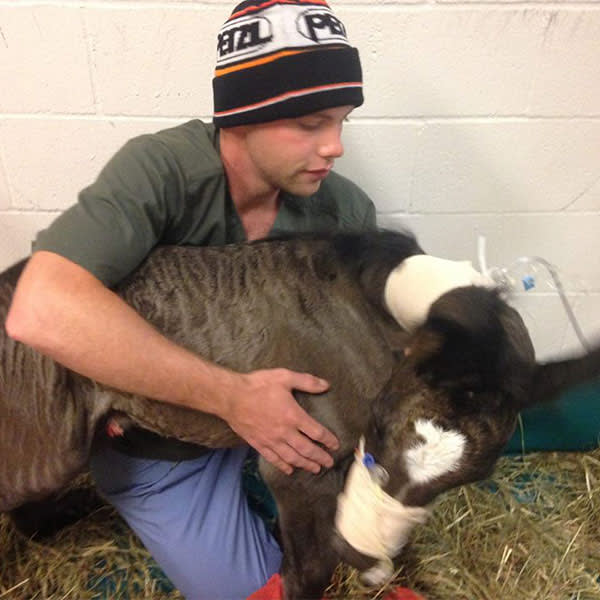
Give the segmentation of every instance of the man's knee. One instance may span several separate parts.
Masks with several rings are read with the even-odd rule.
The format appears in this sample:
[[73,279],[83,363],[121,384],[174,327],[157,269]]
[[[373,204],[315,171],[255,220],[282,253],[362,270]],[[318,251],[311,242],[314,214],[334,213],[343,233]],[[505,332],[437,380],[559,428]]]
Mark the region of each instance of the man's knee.
[[218,451],[194,460],[177,463],[150,461],[124,456],[109,449],[93,457],[92,469],[99,486],[136,533],[176,587],[190,600],[225,600],[244,599],[262,586],[280,568],[281,550],[262,520],[250,510],[241,483],[241,472],[246,452],[243,448],[233,450]]

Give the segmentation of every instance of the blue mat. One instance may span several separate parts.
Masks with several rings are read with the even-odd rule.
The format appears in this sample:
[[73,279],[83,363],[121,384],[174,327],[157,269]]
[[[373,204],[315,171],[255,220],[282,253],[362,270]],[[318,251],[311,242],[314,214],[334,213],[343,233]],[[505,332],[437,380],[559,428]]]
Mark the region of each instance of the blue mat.
[[553,402],[524,411],[521,415],[521,423],[506,448],[506,454],[537,451],[584,451],[597,448],[600,442],[600,382],[574,388]]

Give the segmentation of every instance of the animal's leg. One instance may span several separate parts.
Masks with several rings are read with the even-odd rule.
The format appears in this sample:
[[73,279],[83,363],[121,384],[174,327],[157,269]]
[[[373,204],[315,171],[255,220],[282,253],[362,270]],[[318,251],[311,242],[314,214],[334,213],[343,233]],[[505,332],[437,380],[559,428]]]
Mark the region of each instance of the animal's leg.
[[28,537],[44,538],[53,535],[61,529],[74,523],[106,504],[93,487],[87,486],[79,488],[73,488],[59,494],[55,494],[44,499],[26,503],[9,512],[16,527],[20,532]]
[[331,544],[337,498],[343,484],[343,474],[335,468],[317,476],[304,472],[297,472],[292,476],[285,475],[263,461],[261,465],[261,474],[271,490],[276,501],[279,515],[280,535],[284,553],[281,571],[284,584],[285,600],[321,599],[339,559]]
[[333,549],[331,542],[335,502],[321,498],[311,498],[306,492],[299,495],[295,506],[286,506],[281,513],[281,530],[284,553],[282,572],[286,600],[320,600],[331,579],[334,570],[339,561],[337,554]]

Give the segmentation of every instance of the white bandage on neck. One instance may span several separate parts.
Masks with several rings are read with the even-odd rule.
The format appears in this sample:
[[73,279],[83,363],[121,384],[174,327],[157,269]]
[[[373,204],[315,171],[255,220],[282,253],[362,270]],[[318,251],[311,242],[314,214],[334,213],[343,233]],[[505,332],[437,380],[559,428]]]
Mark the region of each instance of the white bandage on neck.
[[453,261],[426,255],[415,255],[407,258],[398,266],[390,272],[385,285],[384,294],[385,303],[390,313],[403,328],[410,332],[424,323],[431,305],[443,294],[455,288],[472,285],[487,286],[493,286],[494,282],[474,269],[469,261]]
[[352,547],[361,553],[380,560],[376,565],[361,575],[362,579],[371,585],[376,585],[385,582],[393,573],[392,559],[406,543],[409,535],[415,525],[425,523],[429,513],[426,508],[406,506],[383,491],[379,483],[373,478],[369,469],[364,463],[364,438],[361,438],[354,462],[347,477],[344,492],[339,495],[335,523],[337,531]]

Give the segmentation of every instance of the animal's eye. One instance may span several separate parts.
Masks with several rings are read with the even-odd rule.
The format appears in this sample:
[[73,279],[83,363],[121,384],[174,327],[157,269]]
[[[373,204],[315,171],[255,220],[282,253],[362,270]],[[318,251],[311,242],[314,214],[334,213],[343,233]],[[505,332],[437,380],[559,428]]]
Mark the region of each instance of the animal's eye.
[[374,427],[377,438],[382,439],[384,438],[385,430],[385,428],[381,421],[375,418],[374,423]]

